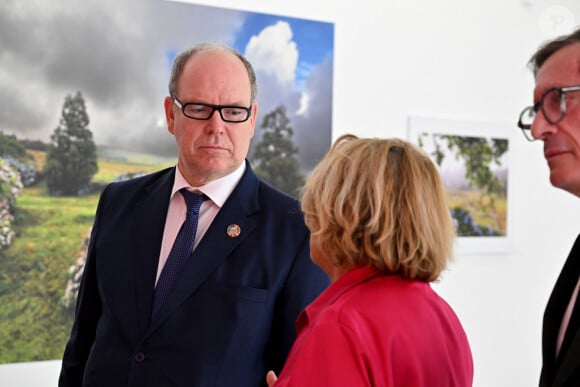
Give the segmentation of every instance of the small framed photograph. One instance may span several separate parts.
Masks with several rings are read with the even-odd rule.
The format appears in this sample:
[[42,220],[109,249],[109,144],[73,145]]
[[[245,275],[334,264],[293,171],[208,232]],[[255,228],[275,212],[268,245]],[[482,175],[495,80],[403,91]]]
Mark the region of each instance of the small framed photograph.
[[514,129],[508,125],[500,124],[457,121],[422,117],[408,117],[408,136],[410,141],[416,144],[428,154],[437,166],[441,175],[448,197],[450,212],[455,224],[458,238],[455,250],[456,255],[469,254],[505,253],[511,248],[509,220],[509,176],[510,136]]

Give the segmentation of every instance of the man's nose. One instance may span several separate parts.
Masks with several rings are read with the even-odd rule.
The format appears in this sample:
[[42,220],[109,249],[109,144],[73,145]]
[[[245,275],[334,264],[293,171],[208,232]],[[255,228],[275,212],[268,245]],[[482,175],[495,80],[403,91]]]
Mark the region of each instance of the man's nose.
[[217,109],[212,112],[211,116],[207,119],[206,130],[209,133],[219,133],[223,132],[224,126],[224,122],[221,117],[220,113]]
[[539,109],[537,114],[532,124],[531,129],[531,134],[534,139],[544,140],[548,136],[556,132],[557,128],[556,124],[551,124],[546,118],[542,110],[543,109]]

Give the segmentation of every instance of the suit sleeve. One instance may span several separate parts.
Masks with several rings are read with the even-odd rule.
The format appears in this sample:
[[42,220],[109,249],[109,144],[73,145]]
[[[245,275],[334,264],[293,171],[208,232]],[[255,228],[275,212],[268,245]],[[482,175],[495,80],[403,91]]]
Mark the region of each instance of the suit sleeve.
[[307,233],[300,246],[282,291],[277,302],[269,350],[270,368],[278,373],[280,372],[296,336],[295,324],[299,313],[323,291],[329,284],[329,280],[326,274],[311,261],[309,246],[309,234]]
[[95,336],[98,321],[101,314],[102,306],[99,294],[96,271],[96,249],[95,242],[98,232],[99,224],[98,220],[103,210],[103,206],[105,190],[101,196],[97,209],[94,223],[92,228],[85,266],[79,289],[75,311],[75,317],[70,336],[65,348],[59,380],[59,387],[78,386],[82,385],[83,376],[85,367]]

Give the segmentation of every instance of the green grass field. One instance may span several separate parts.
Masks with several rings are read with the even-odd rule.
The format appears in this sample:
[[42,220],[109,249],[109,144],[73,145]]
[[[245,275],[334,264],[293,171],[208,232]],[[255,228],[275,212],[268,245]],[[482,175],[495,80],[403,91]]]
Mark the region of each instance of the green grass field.
[[[99,193],[81,197],[55,197],[47,195],[44,183],[38,185],[24,189],[16,201],[15,226],[17,235],[10,247],[0,253],[0,356],[0,363],[26,362],[61,358],[72,323],[72,313],[66,310],[61,303],[69,276],[68,271],[78,258],[83,240],[87,236],[93,221]],[[117,175],[123,173],[150,172],[175,163],[170,161],[157,164],[127,161],[122,162],[99,160],[99,171],[92,180],[102,185],[108,183]],[[38,166],[43,164],[43,154],[38,152],[34,154]]]

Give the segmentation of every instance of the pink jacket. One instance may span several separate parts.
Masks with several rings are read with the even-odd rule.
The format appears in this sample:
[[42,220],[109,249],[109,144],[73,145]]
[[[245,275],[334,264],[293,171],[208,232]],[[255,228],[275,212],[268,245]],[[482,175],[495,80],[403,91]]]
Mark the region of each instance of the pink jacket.
[[371,267],[362,267],[351,270],[332,284],[302,312],[297,321],[298,336],[275,386],[280,387],[292,386],[301,387],[315,386],[350,387],[366,386],[387,387],[472,387],[473,373],[473,361],[467,337],[454,311],[426,282],[405,280],[397,276],[384,276]]

